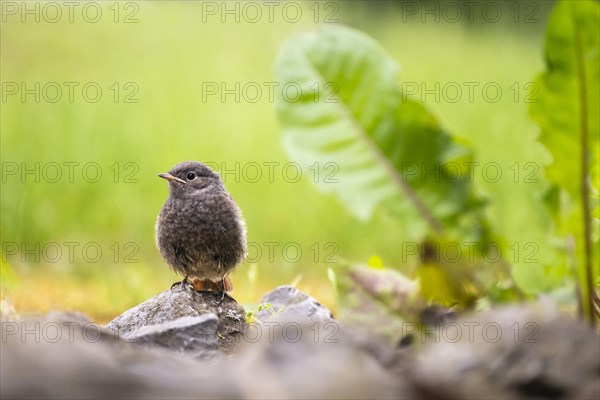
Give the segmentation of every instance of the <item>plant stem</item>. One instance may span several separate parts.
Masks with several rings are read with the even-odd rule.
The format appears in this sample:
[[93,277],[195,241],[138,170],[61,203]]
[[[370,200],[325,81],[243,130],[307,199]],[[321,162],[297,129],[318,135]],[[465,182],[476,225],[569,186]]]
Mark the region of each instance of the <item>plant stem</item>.
[[580,131],[580,149],[581,153],[580,164],[580,181],[582,214],[584,231],[584,261],[583,266],[585,269],[585,285],[587,289],[587,295],[583,302],[587,302],[586,314],[592,327],[595,325],[593,293],[594,287],[592,269],[592,251],[591,228],[591,215],[589,201],[589,188],[588,183],[589,159],[588,136],[589,138],[587,93],[586,82],[586,74],[581,45],[581,39],[578,25],[575,22],[575,35],[578,75],[579,75]]

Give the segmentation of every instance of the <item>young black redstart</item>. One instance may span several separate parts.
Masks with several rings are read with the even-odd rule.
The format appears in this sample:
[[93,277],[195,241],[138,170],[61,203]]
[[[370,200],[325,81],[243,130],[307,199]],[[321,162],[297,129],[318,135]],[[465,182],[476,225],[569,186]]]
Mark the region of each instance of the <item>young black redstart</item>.
[[187,161],[178,164],[167,173],[157,175],[169,181],[170,193],[158,216],[155,229],[156,243],[162,257],[174,270],[185,276],[181,284],[188,286],[192,284],[195,290],[215,290],[225,292],[234,289],[229,276],[246,255],[246,228],[239,208],[225,188],[218,174],[203,163],[192,161]]

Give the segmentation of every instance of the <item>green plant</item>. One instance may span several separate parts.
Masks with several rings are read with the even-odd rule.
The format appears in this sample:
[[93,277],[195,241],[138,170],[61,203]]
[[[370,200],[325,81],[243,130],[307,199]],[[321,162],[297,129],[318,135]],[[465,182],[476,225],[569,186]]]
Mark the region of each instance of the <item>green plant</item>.
[[[600,300],[594,286],[598,285],[598,212],[600,128],[599,115],[599,84],[600,10],[597,2],[591,1],[563,2],[558,3],[548,25],[546,40],[546,70],[537,77],[536,81],[540,89],[540,101],[531,105],[530,112],[532,117],[539,125],[542,131],[540,139],[553,156],[554,162],[546,168],[546,176],[551,185],[548,197],[557,232],[564,240],[574,243],[570,252],[572,263],[576,268],[575,278],[578,282],[580,313],[593,322],[593,313],[600,317]],[[595,219],[592,215],[592,207],[596,208]]]
[[[293,99],[280,96],[277,103],[278,114],[283,127],[283,144],[289,156],[305,168],[317,167],[324,176],[329,168],[336,168],[337,182],[316,181],[319,190],[336,196],[349,212],[361,220],[371,220],[379,210],[404,223],[402,237],[421,242],[416,276],[422,277],[421,293],[430,300],[451,305],[470,307],[481,297],[494,301],[514,300],[538,293],[543,289],[556,290],[563,286],[571,273],[565,266],[553,263],[515,284],[513,276],[528,266],[513,263],[501,256],[489,261],[490,242],[508,248],[508,240],[497,233],[485,215],[485,205],[496,200],[482,198],[464,170],[475,156],[470,146],[448,132],[424,106],[403,93],[397,79],[399,67],[374,40],[359,32],[343,27],[328,27],[318,32],[292,37],[275,62],[279,85],[296,87],[299,96]],[[554,64],[573,68],[551,70],[548,83],[539,80],[542,101],[531,109],[537,122],[549,120],[541,126],[547,132],[541,140],[553,154],[561,154],[561,136],[552,134],[554,117],[560,115],[573,123],[567,131],[569,148],[576,148],[579,142],[583,151],[560,156],[548,168],[548,177],[552,186],[548,193],[566,191],[577,205],[580,199],[582,215],[569,218],[570,225],[557,225],[576,238],[580,279],[583,297],[591,299],[595,294],[593,283],[597,278],[597,252],[592,251],[594,237],[590,231],[598,222],[591,220],[589,202],[590,178],[598,180],[597,163],[590,163],[589,157],[597,161],[598,139],[598,40],[598,2],[559,4],[549,24],[548,54]],[[475,256],[459,258],[449,263],[432,256],[437,248],[450,243],[462,246],[461,253]],[[567,93],[558,85],[564,77],[584,88],[590,83],[589,90],[566,87]],[[572,206],[559,205],[549,210],[557,217],[573,211]],[[428,179],[414,173],[415,165],[419,170],[434,171],[434,177]],[[539,285],[539,278],[546,272],[553,276],[546,286]],[[567,166],[573,159],[581,161],[579,169]],[[475,243],[473,252],[469,253],[463,248],[466,243]],[[584,308],[590,316],[592,305],[589,301]],[[458,166],[457,172],[452,175],[447,171]],[[560,43],[554,36],[563,31]],[[574,107],[561,107],[565,101]],[[583,82],[581,65],[585,65]],[[546,101],[558,98],[558,102]]]
[[246,312],[246,323],[255,323],[262,324],[262,322],[257,318],[257,314],[264,310],[268,310],[273,317],[284,310],[284,307],[279,307],[276,312],[270,303],[262,303],[257,307],[256,311],[250,310]]

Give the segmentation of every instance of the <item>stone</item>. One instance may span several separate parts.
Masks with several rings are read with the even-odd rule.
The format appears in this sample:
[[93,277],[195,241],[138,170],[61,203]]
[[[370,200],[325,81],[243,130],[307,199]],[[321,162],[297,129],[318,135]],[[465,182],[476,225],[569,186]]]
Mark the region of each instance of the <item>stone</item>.
[[207,313],[197,317],[183,317],[176,320],[154,325],[146,326],[133,334],[127,336],[127,341],[141,345],[153,347],[154,346],[165,348],[180,354],[184,354],[201,359],[209,359],[217,356],[218,352],[218,339],[217,335],[218,323],[218,319],[216,315],[211,313]]
[[415,385],[432,398],[479,399],[503,398],[520,399],[543,399],[600,398],[600,339],[595,332],[582,322],[561,313],[548,305],[502,307],[491,311],[466,314],[453,322],[449,322],[430,332],[430,338],[421,337],[426,344],[420,354],[413,370]]
[[310,321],[306,320],[298,322],[287,319],[277,320],[255,325],[259,333],[257,341],[248,341],[231,360],[231,369],[227,372],[233,377],[249,398],[296,399],[414,399],[415,395],[404,376],[386,368],[374,354],[357,341],[354,337],[338,327],[337,322]]
[[[187,317],[200,317],[207,314],[214,314],[217,319],[217,326],[216,333],[219,349],[227,354],[232,353],[237,345],[241,340],[247,326],[244,309],[232,298],[226,295],[221,302],[221,293],[213,292],[197,292],[181,285],[177,285],[134,307],[112,320],[107,327],[127,339],[134,338],[143,333],[142,329],[151,326],[163,324]],[[163,347],[165,343],[165,332],[174,332],[175,326],[164,325],[160,327],[148,328],[147,334],[152,333],[144,340],[147,345],[151,337],[156,338],[162,336],[161,342]],[[211,329],[212,320],[207,317],[205,321],[194,327],[189,325],[190,319],[180,323],[180,328],[185,325],[188,332],[196,330],[203,335]],[[179,337],[179,341],[184,339]]]
[[442,309],[431,309],[424,318],[430,323],[412,335],[415,345],[399,346],[376,336],[363,334],[332,319],[330,312],[311,297],[291,287],[279,287],[262,299],[274,306],[259,322],[254,323],[229,357],[222,356],[219,331],[239,315],[241,307],[228,297],[219,305],[220,297],[217,293],[196,293],[179,288],[163,293],[116,318],[108,330],[78,313],[53,312],[44,316],[1,322],[0,398],[212,398],[216,399],[283,398],[477,399],[496,398],[534,399],[600,398],[600,352],[598,335],[582,322],[549,308],[520,305],[461,315]]
[[[256,316],[258,322],[251,325],[246,338],[246,345],[241,347],[234,359],[234,367],[231,371],[244,388],[259,398],[376,398],[413,399],[414,395],[406,380],[398,371],[403,372],[402,366],[408,364],[407,352],[396,349],[384,340],[349,330],[334,319],[330,310],[322,305],[314,298],[291,286],[281,286],[263,296],[261,304],[270,304],[271,308],[263,308]],[[266,386],[258,376],[269,376],[270,384]],[[252,375],[244,374],[248,370],[254,371]]]
[[263,304],[270,304],[272,308],[264,309],[257,313],[256,318],[260,321],[267,321],[277,319],[296,321],[306,321],[323,322],[334,321],[333,316],[329,309],[320,304],[317,300],[303,292],[291,286],[280,286],[265,295],[260,302]]
[[231,378],[223,372],[224,366],[212,364],[156,347],[149,348],[122,341],[115,333],[92,322],[87,322],[75,315],[71,320],[68,313],[54,313],[44,317],[25,318],[17,322],[1,322],[2,341],[0,355],[0,398],[38,399],[43,398],[101,399],[118,398],[139,399],[210,398],[242,398],[239,389]]

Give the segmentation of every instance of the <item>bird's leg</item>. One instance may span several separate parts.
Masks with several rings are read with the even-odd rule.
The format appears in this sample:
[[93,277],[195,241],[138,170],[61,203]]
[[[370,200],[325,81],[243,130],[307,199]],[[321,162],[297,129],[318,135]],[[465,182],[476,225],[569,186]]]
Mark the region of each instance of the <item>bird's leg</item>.
[[190,283],[189,278],[188,280],[188,275],[185,275],[185,276],[182,281],[179,281],[172,284],[171,289],[172,290],[175,286],[179,285],[183,285],[185,289],[185,287],[189,287]]
[[226,293],[225,279],[224,275],[221,280],[221,298],[219,304],[223,301]]
[[230,300],[236,301],[227,292],[228,289],[233,291],[233,287],[230,280],[224,276],[223,276],[220,281],[221,287],[221,291],[220,289],[221,294],[221,298],[219,302],[219,306],[222,303],[226,295]]

